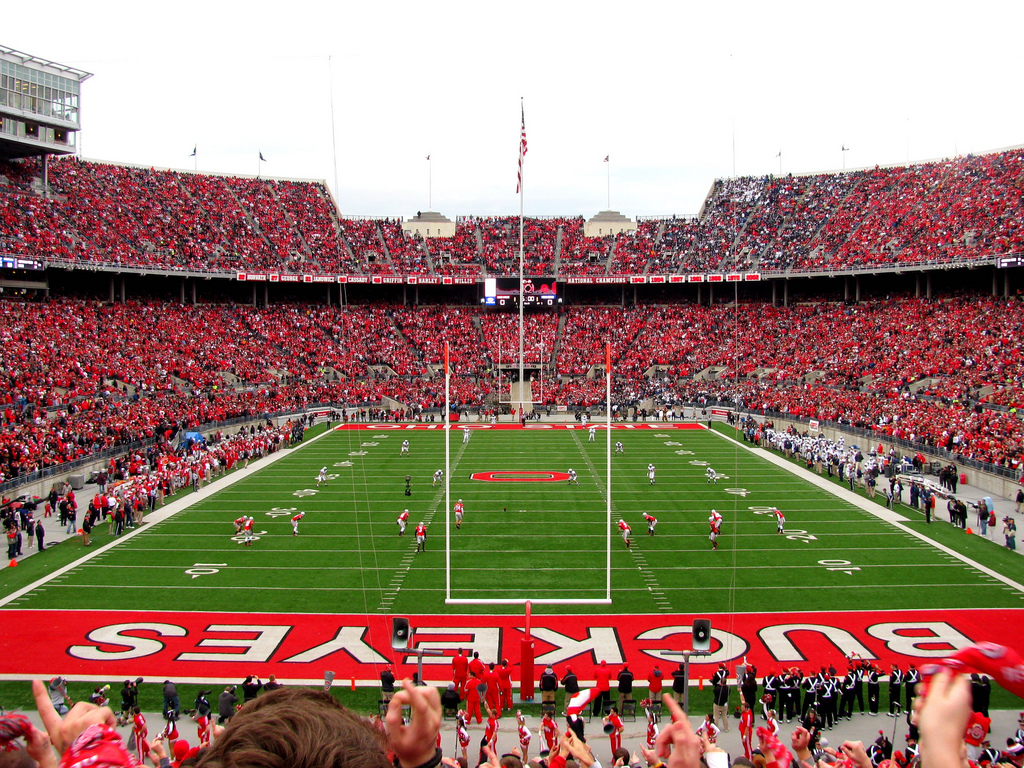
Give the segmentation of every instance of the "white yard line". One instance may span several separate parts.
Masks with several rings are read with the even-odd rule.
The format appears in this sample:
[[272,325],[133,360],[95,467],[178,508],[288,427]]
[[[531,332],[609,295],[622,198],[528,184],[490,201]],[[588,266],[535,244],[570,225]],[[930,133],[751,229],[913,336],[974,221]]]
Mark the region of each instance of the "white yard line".
[[719,437],[790,472],[794,475],[893,526],[913,537],[1024,594],[1024,585],[1008,577],[983,565],[959,552],[931,539],[922,533],[904,524],[906,518],[893,511],[884,508],[814,472],[806,470],[770,449],[754,448],[745,443],[713,430]]
[[281,450],[263,460],[251,462],[249,467],[237,470],[227,476],[206,485],[202,491],[189,494],[181,499],[170,503],[145,517],[143,525],[105,545],[92,551],[71,563],[0,599],[0,608],[82,565],[139,534],[150,530],[153,524],[161,522],[207,498],[212,494],[203,492],[207,490],[218,491],[227,488],[274,463],[302,447],[313,443],[332,432],[328,430],[290,450]]

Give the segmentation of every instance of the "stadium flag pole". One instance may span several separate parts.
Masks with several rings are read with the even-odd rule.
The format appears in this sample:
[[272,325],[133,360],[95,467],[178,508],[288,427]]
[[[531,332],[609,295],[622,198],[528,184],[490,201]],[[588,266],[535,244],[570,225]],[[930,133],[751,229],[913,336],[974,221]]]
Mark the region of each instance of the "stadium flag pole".
[[611,600],[611,566],[612,494],[611,441],[612,430],[611,425],[611,369],[610,342],[606,342],[606,383],[607,391],[606,414],[606,495],[607,499],[606,522],[606,599]]
[[451,523],[450,512],[451,508],[450,499],[450,431],[451,426],[450,413],[450,376],[449,353],[449,342],[445,341],[444,356],[445,388],[445,520],[446,524],[445,529],[446,544],[445,548],[446,558],[446,599],[451,599],[451,541],[450,537]]
[[524,404],[523,389],[525,385],[524,378],[524,220],[524,195],[523,172],[524,158],[527,151],[527,142],[525,128],[525,115],[522,96],[521,99],[521,136],[519,146],[518,177],[517,191],[520,197],[519,238],[519,359],[518,370],[519,374],[520,410],[520,416],[522,420],[522,409]]

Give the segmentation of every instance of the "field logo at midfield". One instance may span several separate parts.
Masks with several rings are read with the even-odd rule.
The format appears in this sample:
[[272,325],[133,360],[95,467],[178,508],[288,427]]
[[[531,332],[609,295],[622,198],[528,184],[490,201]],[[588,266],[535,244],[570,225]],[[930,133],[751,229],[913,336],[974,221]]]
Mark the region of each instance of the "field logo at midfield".
[[509,471],[490,471],[471,474],[471,479],[480,481],[493,482],[565,482],[569,480],[569,474],[564,472],[521,470],[513,470]]

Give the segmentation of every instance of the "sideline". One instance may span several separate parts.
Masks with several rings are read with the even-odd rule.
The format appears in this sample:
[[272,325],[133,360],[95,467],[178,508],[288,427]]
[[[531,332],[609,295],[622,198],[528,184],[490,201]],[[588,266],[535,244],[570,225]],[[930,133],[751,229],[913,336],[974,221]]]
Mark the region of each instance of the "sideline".
[[[88,562],[95,557],[115,547],[141,533],[149,531],[153,524],[159,523],[213,495],[194,492],[163,507],[158,511],[151,513],[144,518],[143,525],[63,566],[30,584],[0,599],[0,609],[58,577],[71,571]],[[262,459],[204,486],[204,490],[209,489],[215,492],[226,488],[275,463],[299,449],[333,433],[333,430],[327,430],[308,440],[304,440],[300,445],[281,450],[272,455]]]
[[938,542],[903,523],[908,519],[897,513],[870,502],[860,495],[834,483],[790,461],[784,457],[769,449],[755,448],[717,430],[710,430],[715,434],[753,454],[764,458],[771,463],[790,472],[798,477],[864,511],[935,548],[944,553],[1024,594],[1024,584],[1016,581],[973,560],[965,555]]

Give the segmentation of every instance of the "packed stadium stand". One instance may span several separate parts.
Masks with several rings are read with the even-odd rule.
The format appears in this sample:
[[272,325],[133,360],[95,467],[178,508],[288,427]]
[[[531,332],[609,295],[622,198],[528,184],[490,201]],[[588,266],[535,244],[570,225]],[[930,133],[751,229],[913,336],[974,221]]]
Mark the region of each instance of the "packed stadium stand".
[[[157,439],[167,429],[328,403],[388,408],[382,418],[417,418],[444,406],[444,343],[451,349],[453,405],[460,410],[497,409],[508,384],[507,364],[518,354],[518,315],[480,306],[475,282],[489,275],[518,275],[519,219],[460,217],[453,237],[422,239],[403,230],[401,219],[353,219],[340,215],[323,183],[255,179],[131,167],[65,158],[49,162],[49,189],[43,192],[40,160],[0,162],[0,255],[36,259],[47,288],[5,292],[0,300],[0,408],[0,482],[137,440]],[[612,344],[617,416],[661,404],[725,402],[758,411],[840,422],[996,466],[1017,468],[1021,459],[1022,304],[995,262],[1022,250],[1024,150],[1013,150],[918,165],[796,177],[727,179],[715,182],[698,218],[644,218],[633,233],[587,238],[582,217],[528,218],[524,223],[526,273],[570,279],[588,276],[642,275],[643,291],[629,293],[624,282],[525,317],[526,358],[546,381],[540,405],[586,408],[602,404],[604,345]],[[184,287],[133,283],[126,297],[123,272],[222,276],[216,286],[236,286],[235,271],[327,276],[337,292],[336,275],[399,286],[390,292],[340,292],[338,302],[310,293],[247,293],[215,286],[186,302]],[[741,295],[725,284],[717,295],[645,285],[650,275],[754,271],[766,281]],[[874,282],[869,296],[849,296],[823,277],[793,284],[791,276],[843,273],[868,281],[874,270],[895,265],[923,269],[929,283]],[[462,292],[410,293],[413,280],[469,280]],[[952,266],[962,270],[933,293],[930,279]],[[92,282],[79,276],[84,266],[98,275]]]
[[[255,270],[353,274],[516,274],[518,270],[518,218],[462,219],[455,237],[428,243],[404,233],[398,220],[349,220],[337,214],[324,184],[206,175],[112,165],[67,158],[50,162],[50,197],[41,197],[39,161],[28,159],[0,164],[0,238],[4,251],[52,260],[210,271]],[[944,264],[1016,252],[1024,240],[1020,194],[1024,149],[924,164],[798,177],[748,177],[716,181],[699,220],[647,221],[631,237],[584,237],[582,217],[526,219],[524,235],[527,269],[530,274],[634,274],[756,270],[762,274],[868,268],[893,264]]]

